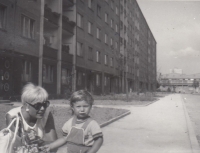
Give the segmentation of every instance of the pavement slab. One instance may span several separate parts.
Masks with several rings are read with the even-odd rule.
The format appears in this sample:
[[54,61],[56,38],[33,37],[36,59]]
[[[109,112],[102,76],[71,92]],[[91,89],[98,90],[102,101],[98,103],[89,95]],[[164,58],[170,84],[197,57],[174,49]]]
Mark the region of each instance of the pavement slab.
[[190,139],[195,138],[194,133],[189,131],[193,130],[191,126],[187,126],[189,122],[187,116],[187,112],[185,112],[185,108],[180,95],[178,94],[172,94],[161,99],[145,107],[124,106],[120,106],[120,108],[128,108],[131,112],[131,114],[103,128],[104,138],[104,143],[98,153],[146,153],[196,153],[200,150],[193,150],[192,143]]

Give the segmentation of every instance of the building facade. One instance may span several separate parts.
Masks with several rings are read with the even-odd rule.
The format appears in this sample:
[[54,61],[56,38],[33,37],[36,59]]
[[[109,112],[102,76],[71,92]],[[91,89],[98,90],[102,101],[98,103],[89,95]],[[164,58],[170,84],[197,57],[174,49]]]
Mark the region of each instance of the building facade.
[[157,73],[156,69],[156,41],[154,37],[138,4],[136,0],[120,0],[120,52],[123,58],[123,64],[125,67],[122,72],[122,91],[129,90],[140,92],[149,91],[154,91],[156,88],[156,77]]
[[65,95],[73,90],[86,89],[94,94],[122,93],[130,89],[133,91],[138,91],[142,89],[149,90],[155,90],[156,82],[156,42],[136,1],[134,0],[39,0],[31,0],[27,1],[19,0],[0,0],[0,99],[8,99],[19,95],[24,84],[31,82],[41,85],[47,90],[51,97],[56,97],[59,95]]

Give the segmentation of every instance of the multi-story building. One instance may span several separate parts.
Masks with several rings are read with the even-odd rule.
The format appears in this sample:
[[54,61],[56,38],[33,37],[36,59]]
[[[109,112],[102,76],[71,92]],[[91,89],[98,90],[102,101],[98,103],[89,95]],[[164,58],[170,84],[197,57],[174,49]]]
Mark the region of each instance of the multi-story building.
[[95,94],[99,94],[103,93],[106,94],[112,92],[118,93],[118,80],[119,76],[118,71],[118,66],[116,60],[119,55],[119,15],[118,11],[119,7],[119,0],[96,1],[94,0],[83,1],[79,0],[81,1],[77,1],[77,17],[81,20],[81,24],[77,26],[77,54],[76,58],[77,84],[77,89],[88,88],[86,89]]
[[0,0],[0,98],[7,98],[20,95],[22,86],[28,82],[32,82],[43,86],[48,92],[52,96],[62,95],[73,90],[86,89],[95,94],[104,94],[125,92],[125,88],[137,91],[144,88],[150,90],[155,89],[156,71],[156,42],[136,1],[134,0],[43,0],[31,0],[27,1],[19,0]]
[[120,51],[124,58],[123,61],[126,68],[124,70],[122,74],[122,88],[127,90],[131,89],[134,91],[154,91],[156,88],[156,73],[157,75],[156,68],[156,41],[147,23],[145,18],[142,13],[138,4],[136,0],[121,0],[120,3],[120,46]]

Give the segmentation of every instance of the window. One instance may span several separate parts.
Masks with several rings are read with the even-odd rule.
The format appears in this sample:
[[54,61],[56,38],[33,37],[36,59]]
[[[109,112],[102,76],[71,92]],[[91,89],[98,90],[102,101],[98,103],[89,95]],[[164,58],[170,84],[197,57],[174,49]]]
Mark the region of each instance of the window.
[[70,83],[70,71],[68,69],[62,68],[61,84],[62,83],[64,85],[66,85]]
[[121,80],[119,78],[119,87],[121,87]]
[[101,6],[97,5],[97,16],[101,17]]
[[82,84],[82,74],[83,73],[79,72],[77,74],[77,84],[80,85]]
[[22,67],[23,67],[22,70],[22,78],[21,76],[22,80],[22,81],[29,82],[27,81],[32,81],[32,63],[26,60],[23,60]]
[[93,49],[90,47],[88,47],[88,58],[89,60],[93,60]]
[[105,22],[108,23],[108,15],[109,14],[105,13]]
[[96,62],[98,62],[99,64],[100,60],[100,52],[98,51],[96,51]]
[[111,9],[115,10],[114,9],[114,4],[113,0],[111,0]]
[[83,56],[83,44],[79,42],[77,42],[77,55],[79,56]]
[[111,19],[111,23],[110,24],[111,28],[113,28],[113,19]]
[[118,42],[115,42],[115,48],[118,49]]
[[124,27],[124,32],[125,34],[127,30],[125,24]]
[[113,39],[111,37],[110,42],[111,47],[113,47]]
[[127,15],[126,10],[124,8],[124,16],[126,19]]
[[124,38],[120,37],[120,44],[123,45],[123,39]]
[[120,21],[120,29],[123,29],[123,23],[124,22]]
[[117,16],[118,14],[118,7],[116,7],[115,12]]
[[123,7],[120,3],[120,9],[121,7],[120,12],[122,15],[123,11]]
[[88,33],[91,34],[92,34],[92,23],[90,22],[88,22]]
[[118,25],[116,23],[115,30],[117,33],[118,31]]
[[77,26],[81,28],[83,28],[83,19],[82,15],[78,14],[77,15]]
[[105,75],[104,80],[104,86],[107,86],[107,77]]
[[92,8],[92,6],[93,0],[88,0],[88,7],[91,8]]
[[96,86],[99,86],[100,84],[100,78],[99,74],[96,74]]
[[113,58],[111,56],[110,61],[110,66],[113,67]]
[[30,19],[30,18],[23,15],[21,17],[21,28],[22,36],[29,38],[34,39],[34,31],[35,27],[34,29],[35,25],[35,21],[32,19]]
[[107,65],[107,55],[105,55],[104,58],[104,64]]
[[107,34],[105,34],[105,42],[107,45]]
[[127,44],[125,43],[127,43],[125,39],[124,40],[124,47],[125,49]]
[[100,39],[100,29],[98,27],[96,33],[97,31],[97,39]]
[[54,74],[54,67],[52,65],[44,64],[43,65],[43,81],[46,83],[52,83],[53,82]]
[[51,46],[54,41],[54,36],[44,36],[43,44],[47,46]]
[[0,4],[0,29],[4,29],[6,26],[6,7]]

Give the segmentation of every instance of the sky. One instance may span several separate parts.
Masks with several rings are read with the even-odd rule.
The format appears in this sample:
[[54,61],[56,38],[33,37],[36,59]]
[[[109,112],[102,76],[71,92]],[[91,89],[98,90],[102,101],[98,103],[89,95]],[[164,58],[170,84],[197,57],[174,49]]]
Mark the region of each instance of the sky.
[[184,74],[191,74],[200,73],[200,1],[167,1],[161,0],[157,1],[147,0],[137,0],[137,1],[144,16],[157,42],[157,71],[163,74],[169,73],[169,69],[177,68],[182,69]]

